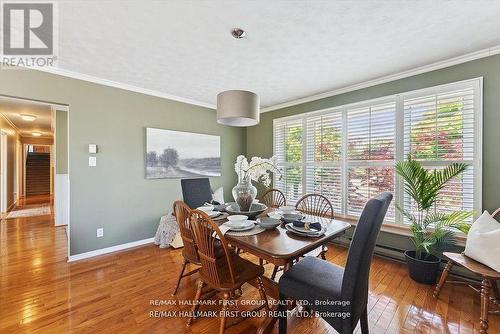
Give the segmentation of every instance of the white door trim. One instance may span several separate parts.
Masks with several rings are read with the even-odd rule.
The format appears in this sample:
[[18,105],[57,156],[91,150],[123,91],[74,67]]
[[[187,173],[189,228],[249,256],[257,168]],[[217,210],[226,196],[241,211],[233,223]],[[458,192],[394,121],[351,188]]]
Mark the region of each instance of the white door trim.
[[0,189],[0,210],[2,213],[6,213],[8,208],[7,199],[7,148],[8,150],[7,143],[7,132],[3,130],[0,130]]

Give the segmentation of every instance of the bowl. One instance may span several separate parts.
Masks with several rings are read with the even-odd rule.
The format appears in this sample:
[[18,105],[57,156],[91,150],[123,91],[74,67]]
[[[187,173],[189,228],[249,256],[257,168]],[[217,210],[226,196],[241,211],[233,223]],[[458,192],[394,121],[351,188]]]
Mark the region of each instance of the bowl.
[[248,220],[248,216],[242,215],[231,215],[227,217],[227,220],[232,223],[244,222],[244,221]]
[[257,224],[267,230],[275,229],[277,227],[281,224],[281,221],[278,219],[267,217],[257,218]]
[[252,219],[257,216],[264,212],[267,208],[267,206],[261,203],[253,203],[251,206],[249,211],[240,211],[240,209],[237,203],[233,202],[231,204],[230,202],[228,206],[225,211],[231,215],[244,215],[248,217],[248,219]]
[[196,209],[206,212],[209,212],[214,210],[214,206],[212,205],[203,205],[205,206],[201,206]]
[[270,218],[277,219],[281,219],[282,217],[282,213],[274,211],[272,211],[268,213],[268,215]]
[[285,214],[289,214],[295,211],[297,209],[293,206],[280,206],[279,209]]

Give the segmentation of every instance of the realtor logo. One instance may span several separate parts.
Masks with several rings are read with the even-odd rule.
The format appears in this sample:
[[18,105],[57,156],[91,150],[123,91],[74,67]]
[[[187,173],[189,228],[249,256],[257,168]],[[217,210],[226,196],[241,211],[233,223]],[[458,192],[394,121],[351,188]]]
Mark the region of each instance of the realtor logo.
[[11,68],[42,67],[53,66],[56,59],[55,52],[56,41],[55,30],[55,3],[51,2],[38,2],[34,3],[20,2],[2,2],[2,17],[3,21],[2,28],[2,68],[11,67]]

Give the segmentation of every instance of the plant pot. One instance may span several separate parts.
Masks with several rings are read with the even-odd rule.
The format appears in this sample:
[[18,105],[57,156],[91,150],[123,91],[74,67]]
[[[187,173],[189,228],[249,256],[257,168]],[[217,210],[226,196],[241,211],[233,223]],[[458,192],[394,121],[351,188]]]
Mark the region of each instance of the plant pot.
[[425,260],[421,260],[416,258],[416,251],[405,251],[405,256],[408,267],[409,276],[417,282],[425,284],[434,284],[437,278],[440,266],[440,259],[434,255],[423,253],[422,254],[426,255]]

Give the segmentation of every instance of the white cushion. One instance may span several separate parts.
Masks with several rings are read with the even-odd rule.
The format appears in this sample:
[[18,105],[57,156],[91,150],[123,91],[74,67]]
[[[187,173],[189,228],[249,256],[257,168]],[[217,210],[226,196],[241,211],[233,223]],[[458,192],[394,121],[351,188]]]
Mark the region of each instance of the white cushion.
[[220,188],[216,189],[213,194],[212,197],[213,200],[218,202],[222,204],[226,203],[225,202],[224,200],[223,189],[221,186]]
[[486,211],[484,212],[472,225],[468,234],[464,254],[469,257],[488,266],[500,273],[500,223],[496,220]]

